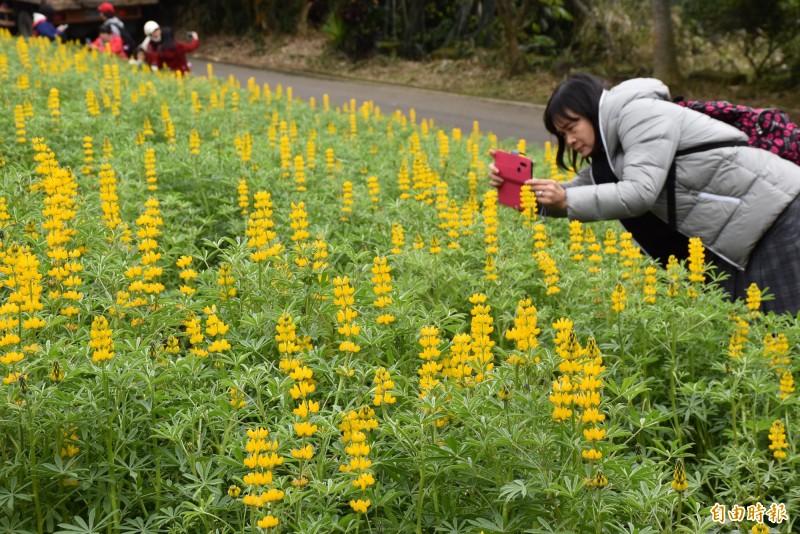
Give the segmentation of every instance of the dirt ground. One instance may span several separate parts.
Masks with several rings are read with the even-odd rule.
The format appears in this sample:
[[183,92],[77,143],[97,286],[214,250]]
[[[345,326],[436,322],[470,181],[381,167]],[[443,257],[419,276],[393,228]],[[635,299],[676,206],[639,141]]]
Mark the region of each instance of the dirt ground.
[[306,37],[282,37],[273,41],[256,42],[242,38],[226,36],[210,36],[201,40],[201,46],[194,55],[210,60],[280,70],[316,72],[360,80],[376,81],[465,94],[534,103],[543,103],[560,78],[550,74],[524,75],[510,80],[505,77],[502,68],[497,66],[488,55],[459,60],[439,59],[417,62],[380,55],[358,62],[349,61],[342,55],[327,50],[325,36],[314,32]]

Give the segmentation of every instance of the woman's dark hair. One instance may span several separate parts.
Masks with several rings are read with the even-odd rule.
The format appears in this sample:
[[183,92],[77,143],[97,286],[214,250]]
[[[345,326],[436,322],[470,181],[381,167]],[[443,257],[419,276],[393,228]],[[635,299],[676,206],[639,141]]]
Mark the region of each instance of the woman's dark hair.
[[[544,123],[547,130],[557,138],[558,142],[556,161],[559,168],[566,170],[570,167],[564,162],[564,155],[567,148],[564,136],[559,133],[554,122],[559,118],[570,120],[577,120],[580,116],[588,119],[593,126],[595,137],[595,142],[592,156],[602,153],[603,149],[599,127],[599,105],[605,84],[603,80],[592,75],[580,73],[572,75],[558,85],[551,95],[544,113]],[[578,153],[571,151],[570,156],[572,169],[576,167]]]
[[174,39],[174,35],[171,27],[161,27],[161,39],[159,43],[159,50],[173,50],[176,48]]

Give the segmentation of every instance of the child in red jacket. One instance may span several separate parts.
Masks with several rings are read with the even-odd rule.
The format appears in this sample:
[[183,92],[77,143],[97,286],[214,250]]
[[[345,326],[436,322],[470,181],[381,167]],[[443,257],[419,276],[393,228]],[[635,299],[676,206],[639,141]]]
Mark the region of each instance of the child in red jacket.
[[190,72],[190,67],[186,57],[186,53],[193,51],[199,46],[199,40],[196,32],[188,32],[192,39],[189,43],[175,40],[171,28],[167,27],[162,27],[160,33],[160,41],[156,42],[151,39],[150,46],[151,49],[146,52],[146,59],[147,63],[158,68],[168,68],[174,71],[180,71],[184,73]]
[[108,50],[111,53],[117,55],[123,59],[127,59],[127,55],[124,49],[124,42],[121,36],[113,34],[110,27],[101,27],[97,39],[89,45],[93,48],[104,52]]

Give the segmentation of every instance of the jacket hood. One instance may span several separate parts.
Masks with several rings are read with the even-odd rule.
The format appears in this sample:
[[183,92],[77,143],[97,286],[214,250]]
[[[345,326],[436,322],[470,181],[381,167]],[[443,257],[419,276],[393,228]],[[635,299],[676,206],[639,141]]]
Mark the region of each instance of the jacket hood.
[[609,158],[619,150],[618,124],[619,114],[623,107],[635,100],[646,99],[670,100],[669,88],[659,80],[651,78],[638,78],[625,81],[609,90],[604,91],[601,97],[599,113],[599,129],[601,133],[603,145]]

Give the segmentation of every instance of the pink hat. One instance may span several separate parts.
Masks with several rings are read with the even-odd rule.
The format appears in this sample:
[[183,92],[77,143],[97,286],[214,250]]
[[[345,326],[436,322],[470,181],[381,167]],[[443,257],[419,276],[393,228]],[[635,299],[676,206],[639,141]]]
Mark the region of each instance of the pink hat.
[[103,2],[97,7],[98,11],[103,13],[110,14],[114,14],[115,12],[114,6],[111,3],[107,2]]

